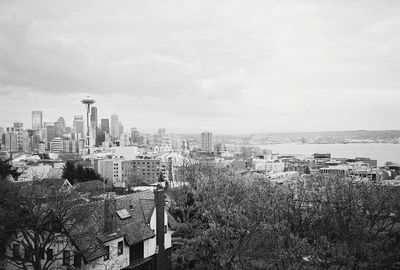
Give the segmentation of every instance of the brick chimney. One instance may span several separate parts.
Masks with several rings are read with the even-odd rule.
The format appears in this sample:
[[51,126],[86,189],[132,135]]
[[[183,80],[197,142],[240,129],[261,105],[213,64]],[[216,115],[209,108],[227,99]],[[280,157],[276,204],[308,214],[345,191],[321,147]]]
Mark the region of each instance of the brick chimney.
[[156,256],[156,269],[170,269],[170,263],[168,264],[165,252],[165,248],[164,243],[165,242],[164,227],[165,222],[164,219],[165,203],[165,199],[164,190],[162,186],[158,185],[154,192],[155,205],[156,213],[156,245],[158,248],[158,252]]
[[114,218],[116,214],[116,202],[115,193],[113,192],[108,192],[105,199],[104,204],[104,229],[105,233],[112,234],[115,230],[115,220]]

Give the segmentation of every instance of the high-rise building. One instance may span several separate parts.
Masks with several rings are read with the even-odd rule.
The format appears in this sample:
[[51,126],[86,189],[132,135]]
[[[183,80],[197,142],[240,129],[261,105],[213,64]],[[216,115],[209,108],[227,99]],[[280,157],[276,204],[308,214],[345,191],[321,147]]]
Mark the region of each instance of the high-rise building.
[[47,126],[47,142],[50,143],[53,139],[54,138],[56,137],[56,128],[53,124],[53,126]]
[[120,121],[119,123],[118,119],[118,115],[114,114],[112,116],[111,114],[111,119],[110,134],[113,140],[114,139],[119,138]]
[[31,143],[31,147],[33,151],[39,151],[39,144],[41,141],[40,135],[39,132],[34,134],[33,134]]
[[91,127],[94,128],[98,127],[97,109],[97,107],[91,107],[91,113],[90,117]]
[[81,115],[75,115],[74,117],[73,126],[74,130],[75,128],[75,132],[81,134],[81,137],[83,137],[84,133],[84,123],[83,116]]
[[92,135],[92,139],[95,145],[96,145],[96,141],[98,130],[98,124],[97,111],[97,107],[91,107],[90,122],[91,131]]
[[164,128],[159,128],[158,130],[158,134],[163,135],[167,134],[166,133],[166,129]]
[[140,134],[138,130],[136,129],[138,128],[131,128],[131,143],[134,144],[140,144]]
[[14,130],[14,127],[7,127],[6,129],[7,133],[5,134],[4,135],[4,140],[5,150],[9,152],[18,151],[18,138],[17,134]]
[[23,135],[24,132],[23,127],[23,123],[21,122],[14,122],[13,127],[14,125],[14,131],[16,132],[17,136],[18,146],[18,150],[22,151],[23,149],[24,142]]
[[65,126],[65,122],[64,125],[62,122],[58,121],[54,123],[56,137],[62,137],[63,133],[63,128],[64,130],[63,126]]
[[62,138],[56,137],[55,138],[54,137],[50,143],[50,151],[55,153],[59,153],[63,151],[63,142]]
[[35,130],[39,129],[43,127],[42,121],[43,115],[42,111],[32,111],[32,129]]
[[64,130],[66,126],[65,121],[66,120],[62,117],[59,117],[57,121],[58,123],[59,121],[62,130]]
[[201,147],[203,151],[207,152],[211,152],[213,151],[212,134],[211,132],[204,132],[202,133],[201,134]]
[[101,119],[101,131],[106,132],[108,134],[110,134],[110,128],[109,119]]
[[121,121],[119,121],[119,133],[121,136],[124,132],[124,128],[123,125]]

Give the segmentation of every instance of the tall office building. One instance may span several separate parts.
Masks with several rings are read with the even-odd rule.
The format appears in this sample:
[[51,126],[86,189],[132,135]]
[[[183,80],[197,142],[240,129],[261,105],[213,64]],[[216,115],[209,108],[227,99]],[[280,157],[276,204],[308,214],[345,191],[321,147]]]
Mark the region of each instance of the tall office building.
[[140,142],[140,134],[138,130],[136,129],[138,128],[131,128],[131,143],[134,144],[139,144]]
[[55,130],[56,136],[57,137],[62,137],[64,128],[62,127],[65,126],[65,122],[64,125],[62,122],[58,121],[54,123]]
[[119,138],[120,122],[118,120],[118,115],[114,114],[112,115],[111,116],[110,134],[112,138],[113,139]]
[[42,111],[32,111],[32,128],[33,130],[37,130],[43,127],[43,123],[42,122],[43,118],[43,114]]
[[9,133],[5,134],[5,150],[9,152],[18,151],[18,147],[17,134],[15,133]]
[[21,122],[14,122],[13,127],[14,125],[14,130],[17,135],[18,150],[23,150],[24,141],[23,138],[23,134],[24,132],[23,127],[23,123]]
[[164,128],[159,128],[158,130],[158,134],[161,135],[165,135],[166,133],[166,129]]
[[109,119],[101,119],[101,131],[106,132],[108,134],[110,134],[110,128]]
[[98,107],[91,107],[90,123],[92,128],[94,128],[98,127],[97,109],[97,108]]
[[56,128],[53,124],[53,126],[47,126],[47,142],[50,143],[53,139],[54,138],[56,137]]
[[91,131],[92,137],[93,142],[97,141],[96,140],[97,135],[98,131],[98,124],[97,111],[97,107],[91,107],[90,122]]
[[213,151],[212,134],[211,132],[204,132],[202,133],[201,134],[201,147],[203,151],[207,152],[211,152]]
[[123,125],[121,121],[119,121],[119,133],[121,136],[124,132],[124,128]]
[[81,134],[81,137],[83,137],[84,133],[84,123],[83,116],[81,115],[75,115],[74,117],[73,126],[75,130],[75,132]]
[[66,126],[65,121],[65,119],[63,117],[59,117],[57,121],[58,122],[59,122],[62,129],[63,130],[64,130]]

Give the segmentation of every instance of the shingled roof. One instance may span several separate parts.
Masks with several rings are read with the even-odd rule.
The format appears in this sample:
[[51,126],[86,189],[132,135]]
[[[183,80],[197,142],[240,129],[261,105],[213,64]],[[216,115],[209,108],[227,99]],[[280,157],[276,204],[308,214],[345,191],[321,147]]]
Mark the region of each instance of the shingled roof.
[[[151,216],[154,210],[154,193],[151,191],[145,191],[116,197],[116,212],[126,209],[127,217],[121,218],[116,214],[114,215],[115,229],[111,234],[105,232],[104,227],[105,222],[104,217],[104,200],[87,203],[84,207],[90,207],[92,215],[76,229],[76,233],[71,235],[71,237],[77,247],[83,254],[88,261],[98,258],[106,254],[104,243],[108,241],[119,237],[124,236],[127,244],[130,245],[146,240],[155,236],[154,232],[149,225]],[[176,222],[168,212],[168,219],[171,228],[175,228]]]

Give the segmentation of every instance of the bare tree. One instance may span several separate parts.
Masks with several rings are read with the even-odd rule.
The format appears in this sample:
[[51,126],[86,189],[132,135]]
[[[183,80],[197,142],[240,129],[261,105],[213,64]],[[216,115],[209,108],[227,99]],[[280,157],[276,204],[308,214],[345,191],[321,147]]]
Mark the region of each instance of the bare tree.
[[3,216],[0,220],[0,230],[3,258],[15,269],[26,269],[42,270],[73,267],[78,266],[87,258],[99,251],[102,247],[95,237],[103,227],[99,226],[99,219],[102,215],[95,203],[86,202],[81,199],[66,186],[60,185],[63,180],[38,180],[29,182],[8,184],[2,185],[2,194],[6,197],[1,201],[0,212]]

